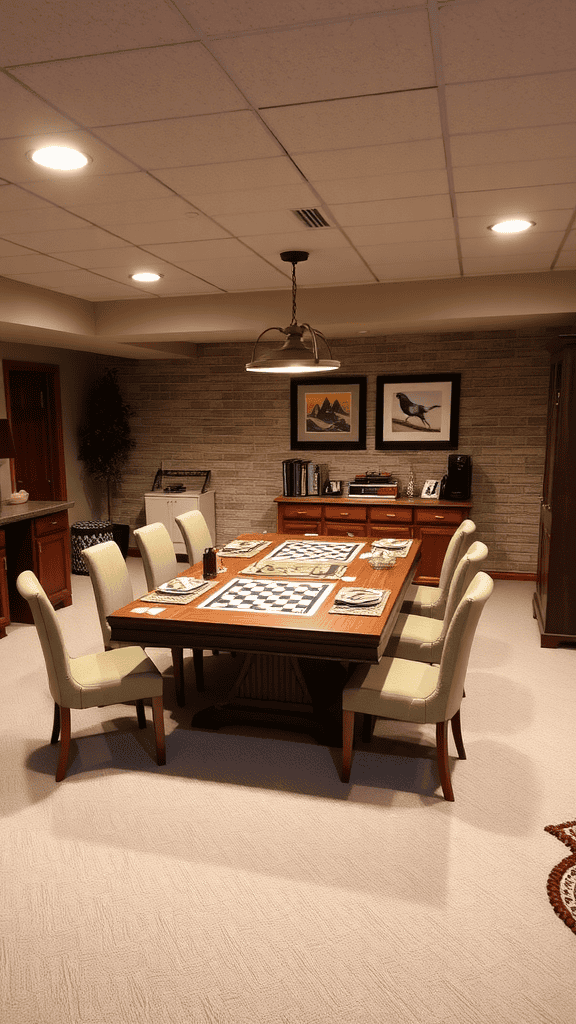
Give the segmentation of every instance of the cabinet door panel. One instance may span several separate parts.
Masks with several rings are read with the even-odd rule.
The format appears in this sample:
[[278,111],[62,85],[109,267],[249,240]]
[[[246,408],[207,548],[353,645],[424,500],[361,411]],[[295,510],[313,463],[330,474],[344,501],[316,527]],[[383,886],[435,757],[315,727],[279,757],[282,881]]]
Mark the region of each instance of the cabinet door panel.
[[387,525],[385,524],[370,524],[370,535],[374,537],[409,538],[413,535],[409,526],[398,525],[393,522]]
[[324,531],[326,535],[363,537],[367,536],[367,523],[326,522]]
[[301,520],[285,519],[283,525],[279,531],[287,534],[302,535],[310,533],[319,535],[323,532],[321,521],[307,520]]
[[68,533],[62,532],[48,535],[35,541],[35,551],[36,573],[47,595],[51,600],[53,604],[63,604],[67,605],[71,603],[70,586],[70,543]]
[[443,561],[449,543],[454,531],[450,529],[444,529],[432,526],[421,526],[414,533],[422,539],[421,557],[414,581],[427,585],[437,584],[439,579]]

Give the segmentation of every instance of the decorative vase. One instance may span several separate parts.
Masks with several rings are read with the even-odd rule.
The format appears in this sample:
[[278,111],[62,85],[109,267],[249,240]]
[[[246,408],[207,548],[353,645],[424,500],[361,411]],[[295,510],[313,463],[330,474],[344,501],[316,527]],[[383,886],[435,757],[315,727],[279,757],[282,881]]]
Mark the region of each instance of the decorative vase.
[[413,497],[415,492],[415,488],[414,475],[412,469],[410,469],[409,477],[408,482],[406,488],[406,497]]

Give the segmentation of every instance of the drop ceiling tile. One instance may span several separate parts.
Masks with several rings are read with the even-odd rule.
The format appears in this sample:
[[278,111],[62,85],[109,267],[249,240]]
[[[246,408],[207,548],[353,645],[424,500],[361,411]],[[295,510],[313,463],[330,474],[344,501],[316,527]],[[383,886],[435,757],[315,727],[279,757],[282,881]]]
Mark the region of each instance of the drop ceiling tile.
[[447,82],[525,75],[563,70],[573,65],[574,41],[576,37],[576,10],[573,0],[554,0],[553,5],[515,0],[476,0],[476,3],[448,3],[440,10],[441,39],[445,78]]
[[[573,208],[566,209],[539,211],[532,219],[536,220],[537,230],[544,232],[560,231],[564,233],[567,229],[573,215]],[[460,217],[458,223],[461,238],[472,238],[485,237],[489,227],[495,220],[489,215],[474,217]]]
[[554,256],[553,252],[546,254],[531,253],[507,258],[498,256],[492,257],[467,257],[463,262],[465,276],[472,276],[490,274],[512,274],[530,272],[544,272],[550,270]]
[[44,209],[45,210],[50,208],[50,204],[40,197],[15,185],[8,184],[0,186],[0,214],[7,213]]
[[275,186],[224,193],[207,194],[197,195],[194,200],[194,204],[203,212],[214,217],[230,214],[255,213],[289,209],[308,208],[316,206],[318,202],[316,194],[305,183],[289,186]]
[[193,215],[187,214],[177,220],[123,224],[119,223],[115,225],[114,230],[117,235],[136,245],[148,246],[154,244],[193,241],[201,239],[214,239],[228,237],[227,232],[212,221],[199,214]]
[[289,282],[285,276],[256,256],[245,255],[242,259],[221,259],[193,261],[180,261],[178,265],[220,289],[231,291],[274,289],[286,287]]
[[[311,18],[311,7],[305,0],[295,0],[290,5],[273,3],[268,0],[245,0],[231,4],[217,5],[211,0],[179,0],[178,8],[207,34],[216,36],[226,33],[274,28],[309,22]],[[344,17],[372,15],[375,7],[374,0],[316,0],[313,9],[314,20],[336,19]],[[378,0],[377,9],[383,11],[422,6],[422,0]]]
[[[244,236],[248,237],[269,234],[290,233],[302,226],[301,222],[292,211],[281,210],[262,213],[256,213],[233,215],[223,215],[214,218],[220,225],[232,234],[239,237]],[[322,211],[327,219],[331,222],[331,218],[327,215],[326,211]]]
[[219,290],[187,272],[161,261],[149,260],[143,260],[137,270],[154,270],[163,274],[159,281],[153,282],[137,282],[130,280],[125,271],[113,266],[105,266],[93,268],[94,272],[106,278],[131,287],[135,291],[146,294],[150,297],[177,295],[206,294],[217,294]]
[[[330,250],[348,246],[346,238],[342,232],[335,228],[328,228],[314,229],[304,228],[300,231],[284,232],[272,234],[252,235],[241,236],[239,241],[244,241],[247,246],[259,254],[270,259],[287,250],[300,250],[307,251],[311,254],[311,258],[316,258],[317,253],[326,249]],[[300,264],[298,270],[305,265]]]
[[154,200],[171,197],[170,190],[143,172],[124,174],[114,174],[62,180],[60,179],[32,182],[27,185],[28,190],[38,196],[70,208],[84,204],[92,204],[150,199]]
[[66,251],[65,258],[68,263],[83,269],[90,269],[108,267],[124,267],[127,275],[137,271],[143,261],[144,255],[140,249],[132,246],[123,247],[92,249],[81,251]]
[[404,262],[412,260],[418,261],[431,260],[457,260],[458,256],[455,240],[432,240],[428,241],[400,242],[385,244],[358,246],[358,251],[370,266],[398,261]]
[[469,217],[485,215],[492,217],[491,224],[496,219],[507,217],[524,216],[531,220],[537,220],[537,211],[565,209],[574,205],[575,193],[574,184],[561,184],[476,192],[465,192],[457,194],[457,208],[460,217]]
[[212,44],[213,52],[222,64],[242,86],[243,92],[259,107],[308,102],[350,96],[431,87],[435,84],[428,18],[425,8],[387,16],[378,13],[372,17],[297,27],[287,30],[261,32],[215,40]]
[[518,235],[508,236],[496,234],[490,231],[486,231],[486,237],[461,239],[461,250],[463,258],[476,257],[513,258],[517,255],[522,256],[531,253],[545,253],[556,252],[563,238],[563,232],[544,232],[533,229]]
[[69,228],[82,228],[86,226],[83,220],[57,207],[46,204],[46,208],[13,212],[4,212],[0,214],[0,231],[12,234],[17,234],[41,231],[63,230]]
[[359,97],[272,109],[261,111],[262,116],[288,151],[308,152],[343,149],[401,142],[432,139],[442,137],[436,91],[426,89],[417,91],[375,96]]
[[557,269],[576,269],[576,230],[572,229],[569,233],[559,254],[555,267]]
[[240,260],[249,255],[246,249],[237,239],[231,238],[208,240],[198,240],[168,244],[155,244],[147,247],[147,251],[168,261],[182,266],[184,259],[188,262],[194,261],[207,260],[211,261],[219,259],[235,258]]
[[[14,183],[23,184],[39,181],[60,181],[64,182],[81,181],[96,175],[133,172],[137,169],[132,162],[117,154],[102,142],[87,132],[74,131],[29,135],[0,141],[0,172]],[[73,172],[58,172],[41,166],[33,162],[26,154],[39,148],[52,145],[75,147],[90,157],[90,161],[85,167]]]
[[371,268],[381,282],[389,281],[437,279],[460,276],[460,268],[457,260],[424,260],[422,261],[409,261],[402,263],[396,262],[381,264],[374,264]]
[[195,166],[159,169],[156,176],[180,194],[193,197],[199,194],[221,192],[231,192],[262,187],[301,184],[303,179],[301,175],[290,159],[283,156],[277,156],[261,159],[253,159]]
[[97,225],[105,227],[113,227],[119,223],[136,225],[144,221],[150,222],[171,220],[185,216],[191,211],[190,205],[182,199],[173,195],[169,195],[165,198],[150,200],[138,200],[119,202],[79,205],[80,206],[68,205],[69,210],[77,216]]
[[404,143],[395,143],[388,145],[363,146],[352,149],[341,149],[323,152],[307,153],[294,152],[292,156],[300,169],[310,181],[327,181],[376,175],[443,169],[446,163],[442,139],[438,138]]
[[137,290],[83,270],[69,270],[71,271],[13,275],[15,279],[29,284],[92,301],[103,301],[115,299],[125,299],[142,297]]
[[[313,252],[307,261],[297,265],[298,298],[298,307],[305,316],[306,302],[305,294],[300,300],[300,288],[313,287],[334,284],[346,284],[369,283],[374,282],[374,277],[358,254],[349,245]],[[291,265],[283,262],[277,252],[269,259],[286,275],[291,275]]]
[[0,257],[8,257],[22,255],[30,255],[30,250],[22,246],[0,239]]
[[576,156],[575,158],[545,159],[530,161],[485,164],[474,167],[462,167],[454,169],[454,182],[457,192],[465,192],[562,183],[571,183],[576,181]]
[[349,178],[339,181],[317,181],[312,182],[325,203],[332,204],[352,202],[367,202],[417,196],[437,195],[448,192],[448,182],[447,173],[443,170],[432,170],[395,174],[383,174],[378,176]]
[[394,243],[400,243],[421,242],[437,240],[455,240],[454,220],[446,218],[426,221],[405,222],[359,226],[348,228],[346,232],[352,243],[358,247]]
[[53,271],[59,272],[68,268],[60,261],[45,255],[29,252],[27,254],[11,256],[0,258],[0,275],[11,277],[21,274],[35,273]]
[[274,157],[281,154],[281,148],[252,111],[238,110],[223,113],[96,129],[95,134],[146,169],[158,169],[222,163],[229,163],[231,154],[238,160]]
[[368,203],[353,203],[333,206],[332,211],[338,223],[343,227],[392,223],[406,221],[417,221],[449,218],[451,214],[450,201],[448,196],[417,197]]
[[140,5],[127,4],[124,0],[101,0],[87,7],[75,0],[60,0],[56,3],[46,4],[45,0],[26,0],[25,15],[20,4],[3,5],[0,44],[0,64],[4,66],[73,57],[87,52],[88,45],[93,53],[172,43],[196,38],[194,31],[174,9],[161,0],[150,0]]
[[[1,138],[19,137],[35,133],[43,133],[65,129],[72,129],[76,126],[68,118],[5,74],[0,74],[0,108],[3,112],[0,127]],[[2,19],[4,22],[4,9]]]
[[545,154],[547,158],[552,160],[565,157],[576,157],[576,127],[574,123],[486,132],[469,135],[453,135],[451,141],[451,152],[453,167],[459,167],[480,164],[538,160]]
[[111,248],[117,240],[113,235],[96,227],[81,227],[83,228],[48,231],[37,231],[21,233],[5,233],[8,240],[42,252],[53,253],[79,251],[88,248]]
[[447,86],[446,95],[449,129],[451,133],[489,132],[501,129],[511,129],[533,126],[569,123],[575,119],[576,70],[556,74],[538,75],[484,82],[474,82]]
[[23,65],[12,69],[13,75],[59,107],[63,107],[71,118],[87,126],[127,124],[133,122],[186,116],[247,107],[243,97],[200,42],[192,42],[178,45],[88,56],[45,64]]

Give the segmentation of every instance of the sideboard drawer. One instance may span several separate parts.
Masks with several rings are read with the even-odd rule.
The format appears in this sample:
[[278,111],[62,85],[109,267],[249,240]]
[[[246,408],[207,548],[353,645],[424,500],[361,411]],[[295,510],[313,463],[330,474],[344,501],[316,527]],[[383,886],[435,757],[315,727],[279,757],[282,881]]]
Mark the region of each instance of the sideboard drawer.
[[306,519],[321,520],[322,516],[322,509],[320,505],[290,505],[286,504],[283,509],[283,514],[285,519]]
[[339,505],[327,505],[325,508],[325,519],[331,521],[340,521],[363,522],[367,521],[367,511],[366,506],[359,506],[359,507]]
[[415,511],[415,522],[417,523],[457,525],[463,521],[463,513],[456,509],[425,509],[417,508]]
[[381,507],[371,507],[371,522],[376,523],[396,522],[407,523],[412,523],[412,509],[408,507]]
[[41,516],[33,521],[35,536],[40,537],[53,533],[68,529],[68,515],[66,510],[52,515]]

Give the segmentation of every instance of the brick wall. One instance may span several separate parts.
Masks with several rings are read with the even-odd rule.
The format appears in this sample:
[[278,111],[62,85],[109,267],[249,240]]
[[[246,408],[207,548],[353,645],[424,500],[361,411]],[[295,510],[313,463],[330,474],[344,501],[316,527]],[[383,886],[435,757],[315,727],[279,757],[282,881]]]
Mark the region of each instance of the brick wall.
[[198,344],[195,361],[118,361],[123,392],[135,411],[132,425],[137,444],[116,499],[115,518],[136,527],[145,523],[143,493],[150,489],[162,459],[166,468],[208,468],[216,494],[217,539],[220,544],[246,530],[274,529],[277,521],[274,497],[282,493],[281,461],[295,454],[329,464],[331,477],[346,480],[365,469],[390,471],[404,487],[412,466],[418,491],[426,478],[440,478],[446,470],[448,451],[382,452],[374,449],[376,375],[437,372],[461,373],[459,451],[473,456],[473,512],[480,536],[489,546],[488,568],[502,572],[535,573],[536,565],[539,504],[543,466],[549,357],[545,341],[559,330],[547,328],[534,330],[353,338],[331,343],[332,353],[342,361],[341,374],[367,376],[367,451],[291,453],[289,440],[290,378],[279,375],[250,374],[244,370],[253,346],[244,344]]

